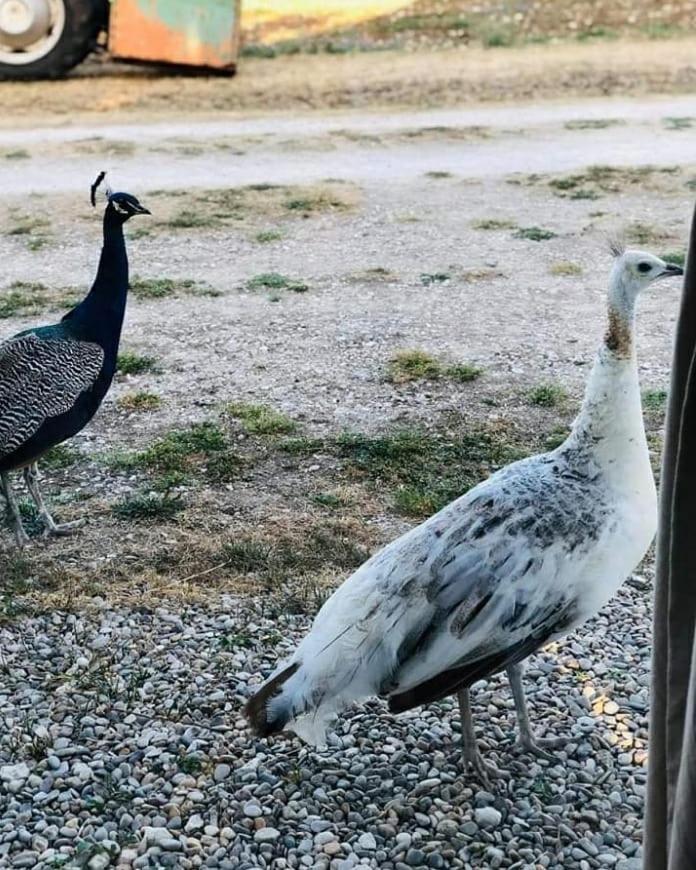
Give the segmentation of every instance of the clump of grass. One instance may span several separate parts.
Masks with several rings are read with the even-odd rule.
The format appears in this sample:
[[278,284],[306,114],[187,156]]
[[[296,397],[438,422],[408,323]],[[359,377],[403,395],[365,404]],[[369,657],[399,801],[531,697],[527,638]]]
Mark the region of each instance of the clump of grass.
[[205,471],[206,478],[210,481],[217,484],[223,484],[237,479],[244,466],[244,460],[230,449],[222,451],[218,451],[210,455],[206,458]]
[[146,391],[137,391],[139,392],[130,393],[120,397],[117,403],[123,410],[130,412],[143,412],[152,411],[160,408],[162,403],[161,398],[157,394]]
[[319,492],[312,495],[312,500],[319,505],[334,510],[345,506],[345,500],[339,496],[333,493],[323,492]]
[[[669,166],[658,167],[649,165],[634,167],[619,167],[600,165],[591,165],[581,172],[551,178],[548,183],[557,196],[579,199],[596,199],[605,193],[618,193],[623,191],[629,186],[652,184],[662,176],[675,174],[679,167]],[[526,176],[526,183],[535,184],[545,177],[538,175]],[[519,179],[511,178],[509,183],[520,183]]]
[[686,256],[686,251],[668,251],[670,252],[659,254],[660,258],[666,262],[681,266],[685,266]]
[[355,568],[364,562],[368,555],[367,551],[355,542],[338,520],[325,525],[317,525],[304,531],[301,537],[295,538],[288,535],[277,535],[272,541],[256,537],[249,537],[236,540],[225,545],[222,550],[221,557],[233,571],[245,575],[255,575],[269,587],[279,587],[290,575],[294,578],[316,573],[328,568],[341,569]]
[[197,286],[197,282],[190,279],[154,278],[147,278],[135,277],[131,282],[130,287],[131,293],[138,298],[151,299],[164,298],[174,295],[182,290],[192,290]]
[[269,243],[281,240],[283,237],[283,233],[277,230],[264,230],[255,234],[255,241],[261,244]]
[[509,47],[514,45],[516,36],[514,28],[501,26],[491,26],[478,27],[477,35],[485,48]]
[[573,276],[582,274],[583,270],[579,264],[569,261],[558,261],[549,265],[549,270],[550,274],[558,276]]
[[642,25],[640,29],[649,39],[665,39],[679,35],[684,32],[682,27],[676,24],[671,24],[667,22],[659,21],[653,21]]
[[7,236],[26,237],[26,245],[29,250],[35,251],[39,250],[49,243],[50,222],[47,218],[43,217],[23,215],[13,215],[14,222],[7,232]]
[[692,117],[665,117],[662,122],[667,129],[678,130],[689,129],[693,126],[695,119]]
[[641,221],[637,221],[628,225],[626,229],[626,237],[633,243],[640,245],[645,245],[658,244],[669,238],[669,233],[662,229],[653,225]]
[[447,179],[453,177],[453,173],[446,171],[440,171],[435,170],[431,171],[424,173],[426,177],[437,180]]
[[325,449],[326,444],[323,440],[304,436],[299,436],[294,438],[289,438],[284,440],[278,444],[278,449],[291,455],[300,456],[308,456],[320,452]]
[[262,273],[253,277],[247,281],[246,286],[249,290],[267,289],[272,290],[287,290],[300,293],[305,292],[309,289],[307,284],[303,282],[291,279],[286,276],[276,272]]
[[442,367],[439,361],[423,350],[401,350],[393,356],[389,366],[389,379],[394,383],[402,383],[431,378],[439,378],[442,373]]
[[391,283],[398,280],[398,276],[386,267],[372,267],[349,274],[346,279],[353,283],[363,283],[374,284]]
[[34,502],[27,499],[19,501],[18,506],[24,529],[30,538],[34,538],[40,536],[44,531],[44,524],[39,515],[38,509]]
[[243,464],[242,459],[234,452],[224,431],[213,422],[196,423],[185,429],[172,431],[153,442],[143,450],[117,454],[110,459],[113,468],[127,470],[143,470],[152,473],[152,486],[166,496],[176,487],[186,482],[191,475],[203,475],[213,483],[225,483],[236,478]]
[[216,215],[206,214],[192,210],[186,210],[177,213],[164,222],[164,226],[175,229],[195,229],[206,228],[213,229],[222,226],[222,221]]
[[604,129],[626,123],[620,119],[608,119],[578,119],[565,122],[564,127],[570,130],[591,130]]
[[489,231],[513,229],[517,226],[516,222],[508,219],[485,218],[477,220],[472,223],[473,228],[481,230]]
[[171,521],[184,508],[180,498],[172,497],[168,492],[163,493],[141,493],[126,497],[112,506],[111,512],[119,520],[135,522],[152,521]]
[[475,380],[482,373],[480,369],[465,363],[449,365],[445,365],[423,350],[415,349],[399,351],[392,358],[389,365],[388,378],[392,383],[399,384],[418,380],[448,378],[461,382],[469,382]]
[[31,311],[36,304],[37,298],[44,299],[47,289],[44,284],[15,281],[0,297],[0,318],[7,318]]
[[250,434],[265,435],[278,435],[294,433],[298,425],[292,419],[278,411],[266,405],[241,402],[231,402],[226,405],[226,410],[230,415],[241,422],[245,430]]
[[417,430],[403,430],[375,437],[356,433],[347,433],[336,439],[335,448],[338,455],[346,461],[348,470],[365,478],[373,484],[378,491],[390,490],[395,510],[405,514],[420,517],[430,515],[465,492],[494,470],[509,462],[528,454],[531,444],[522,449],[503,431],[481,429],[476,431],[468,430],[455,433],[430,433]]
[[157,360],[152,356],[142,355],[127,351],[119,354],[117,361],[117,371],[125,375],[134,375],[146,373],[158,373],[160,370]]
[[23,215],[19,215],[15,217],[15,222],[7,232],[7,235],[12,236],[32,235],[38,233],[42,233],[50,224],[46,218]]
[[19,280],[12,283],[0,296],[0,318],[6,318],[38,313],[48,308],[64,308],[74,303],[74,288],[63,288],[53,292],[44,284],[40,282],[28,282]]
[[451,278],[450,274],[443,272],[436,272],[434,273],[421,273],[420,278],[421,283],[425,286],[429,286],[433,284],[448,282]]
[[570,192],[569,197],[572,200],[595,200],[601,197],[601,194],[592,189],[586,188],[578,188]]
[[560,385],[548,383],[539,385],[530,390],[528,394],[528,401],[534,405],[547,408],[556,407],[564,401],[567,397],[566,391]]
[[12,160],[25,159],[29,159],[31,155],[26,149],[13,149],[11,150],[3,151],[1,156],[5,159]]
[[471,382],[479,378],[483,372],[481,368],[465,363],[460,363],[446,367],[445,371],[445,375],[453,380],[463,383]]
[[578,32],[576,37],[578,41],[582,42],[592,40],[613,40],[618,38],[620,34],[616,30],[602,26],[594,26]]
[[301,213],[305,215],[318,212],[345,211],[351,208],[351,204],[343,197],[336,193],[329,190],[320,190],[312,192],[308,192],[300,196],[292,196],[286,199],[283,204],[288,211]]
[[41,461],[42,467],[58,470],[73,466],[81,457],[80,452],[74,448],[66,444],[60,444],[55,446],[42,456]]
[[654,413],[661,413],[665,410],[668,394],[665,390],[645,390],[642,395],[643,410]]
[[140,227],[135,227],[129,231],[128,235],[132,240],[136,240],[148,237],[152,235],[152,231],[149,227],[143,226],[138,226]]
[[166,474],[175,473],[185,474],[212,454],[224,451],[229,448],[227,437],[220,427],[211,422],[193,423],[188,429],[172,431],[154,442],[144,450],[128,454],[119,458],[116,464],[126,468],[145,468]]
[[516,238],[530,240],[536,242],[548,240],[555,238],[557,234],[550,230],[536,226],[527,227],[520,228],[512,235]]

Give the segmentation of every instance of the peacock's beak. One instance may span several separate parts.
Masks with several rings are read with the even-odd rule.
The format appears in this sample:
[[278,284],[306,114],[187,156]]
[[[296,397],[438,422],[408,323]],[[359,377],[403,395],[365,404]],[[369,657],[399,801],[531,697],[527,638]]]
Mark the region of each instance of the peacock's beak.
[[151,215],[151,214],[150,210],[138,203],[138,204],[135,211],[136,214],[140,214]]

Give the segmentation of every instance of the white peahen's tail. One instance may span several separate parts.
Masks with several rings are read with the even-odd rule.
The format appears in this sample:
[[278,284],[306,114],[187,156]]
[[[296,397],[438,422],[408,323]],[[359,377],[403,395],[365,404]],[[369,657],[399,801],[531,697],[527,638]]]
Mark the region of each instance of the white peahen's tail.
[[364,674],[360,674],[357,667],[342,668],[328,679],[326,674],[318,675],[314,668],[307,667],[298,659],[283,667],[278,673],[271,677],[247,703],[245,713],[254,732],[259,736],[265,737],[287,728],[293,731],[306,742],[315,745],[324,745],[328,728],[339,712],[349,704],[375,693],[375,687],[366,683]]

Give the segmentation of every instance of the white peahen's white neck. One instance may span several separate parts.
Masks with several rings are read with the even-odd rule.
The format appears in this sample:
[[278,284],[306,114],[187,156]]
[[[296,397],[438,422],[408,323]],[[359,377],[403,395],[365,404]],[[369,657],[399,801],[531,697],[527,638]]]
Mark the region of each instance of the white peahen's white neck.
[[582,407],[566,445],[569,449],[580,448],[590,449],[594,460],[611,479],[623,488],[623,477],[628,474],[642,485],[648,486],[652,478],[648,451],[643,422],[634,333],[636,292],[623,284],[617,268],[612,276],[608,300],[608,325],[588,382]]

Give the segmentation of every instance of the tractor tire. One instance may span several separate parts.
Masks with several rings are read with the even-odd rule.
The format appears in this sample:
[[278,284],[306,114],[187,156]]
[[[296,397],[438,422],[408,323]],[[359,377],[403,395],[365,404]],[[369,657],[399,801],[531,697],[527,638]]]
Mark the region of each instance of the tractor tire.
[[95,48],[100,31],[106,28],[108,23],[108,0],[0,0],[0,79],[9,80],[48,79],[60,77],[82,61]]

